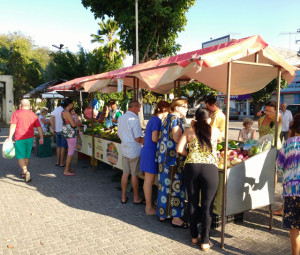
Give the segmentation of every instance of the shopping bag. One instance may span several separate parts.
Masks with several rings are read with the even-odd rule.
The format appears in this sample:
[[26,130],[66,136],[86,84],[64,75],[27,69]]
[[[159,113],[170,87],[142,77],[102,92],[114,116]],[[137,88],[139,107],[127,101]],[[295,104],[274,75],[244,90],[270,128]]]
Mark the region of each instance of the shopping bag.
[[3,144],[2,150],[2,154],[3,158],[10,159],[14,158],[15,156],[15,147],[13,142],[8,140],[7,138]]

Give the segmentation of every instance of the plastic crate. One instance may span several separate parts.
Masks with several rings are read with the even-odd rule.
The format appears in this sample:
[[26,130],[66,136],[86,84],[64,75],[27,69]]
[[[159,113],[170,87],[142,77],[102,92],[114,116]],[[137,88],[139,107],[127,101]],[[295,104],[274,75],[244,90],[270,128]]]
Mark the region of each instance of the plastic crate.
[[[226,223],[234,222],[235,223],[239,223],[243,222],[243,219],[244,213],[238,213],[240,214],[230,215],[225,217]],[[219,215],[213,214],[213,216],[211,226],[212,229],[215,229],[221,226],[222,222],[222,217]]]
[[37,153],[38,157],[42,158],[45,157],[50,157],[52,156],[51,139],[50,137],[45,137],[44,140],[44,144],[42,145],[39,144],[39,138],[37,138]]

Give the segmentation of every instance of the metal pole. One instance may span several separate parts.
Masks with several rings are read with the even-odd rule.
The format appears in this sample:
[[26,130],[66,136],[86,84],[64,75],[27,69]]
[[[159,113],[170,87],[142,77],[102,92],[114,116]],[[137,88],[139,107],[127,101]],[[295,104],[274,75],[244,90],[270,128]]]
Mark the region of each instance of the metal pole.
[[[275,142],[275,146],[277,147],[278,139],[278,132],[279,114],[280,96],[281,75],[281,69],[282,68],[278,67],[277,88],[277,94],[276,111],[276,118],[275,135],[275,139],[274,137]],[[269,230],[272,231],[273,221],[273,215],[272,206],[270,203],[269,208],[270,217],[269,220]],[[276,171],[275,170],[274,177],[274,188],[275,190],[276,188],[276,186],[277,180]],[[274,189],[274,193],[275,193],[275,191]]]
[[93,92],[91,92],[91,96],[92,112],[92,120],[91,124],[92,130],[92,162],[91,160],[92,164],[92,169],[94,173],[95,171],[95,150],[94,135],[94,119],[93,114],[94,116],[93,101]]
[[229,118],[230,98],[231,77],[231,62],[229,62],[228,65],[227,83],[226,104],[226,112],[225,133],[225,144],[224,161],[223,182],[223,189],[222,194],[223,192],[222,203],[222,215],[221,236],[221,248],[224,248],[225,230],[225,222],[226,210],[227,182],[227,166],[228,158],[227,160],[228,144],[228,138]]
[[138,0],[135,0],[135,9],[136,25],[136,64],[139,64],[139,46],[138,42],[139,38],[138,33]]
[[177,96],[179,99],[180,95],[180,82],[178,79],[177,84],[178,88],[177,89]]
[[82,91],[80,91],[80,109],[81,115],[81,119],[83,119],[83,115],[82,106]]

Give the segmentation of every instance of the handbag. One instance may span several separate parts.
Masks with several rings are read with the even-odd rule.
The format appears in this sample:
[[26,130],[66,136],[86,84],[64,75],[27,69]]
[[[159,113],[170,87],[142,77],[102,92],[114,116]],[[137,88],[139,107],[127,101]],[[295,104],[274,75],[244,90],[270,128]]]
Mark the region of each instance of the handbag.
[[77,128],[73,128],[70,123],[66,123],[68,124],[63,125],[62,132],[63,137],[68,138],[72,138],[76,137],[77,133]]

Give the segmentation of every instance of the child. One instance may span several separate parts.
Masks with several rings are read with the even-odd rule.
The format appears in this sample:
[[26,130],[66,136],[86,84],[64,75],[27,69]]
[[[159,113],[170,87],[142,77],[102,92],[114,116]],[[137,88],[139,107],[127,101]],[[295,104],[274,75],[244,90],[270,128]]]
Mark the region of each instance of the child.
[[[76,124],[80,123],[79,122],[78,116],[75,112],[75,110],[73,107],[70,111],[70,112],[75,123]],[[78,126],[78,133],[81,134],[80,126]]]
[[238,138],[239,141],[255,140],[256,131],[252,128],[253,120],[249,118],[245,118],[243,121],[243,124],[244,128],[240,130]]
[[284,143],[279,153],[276,166],[277,166],[277,170],[283,172],[283,196],[284,200],[283,223],[283,228],[289,228],[290,232],[290,238],[292,250],[293,255],[300,255],[300,114],[296,114],[294,120],[294,121],[290,129],[295,132],[295,136],[290,138],[286,141]]

